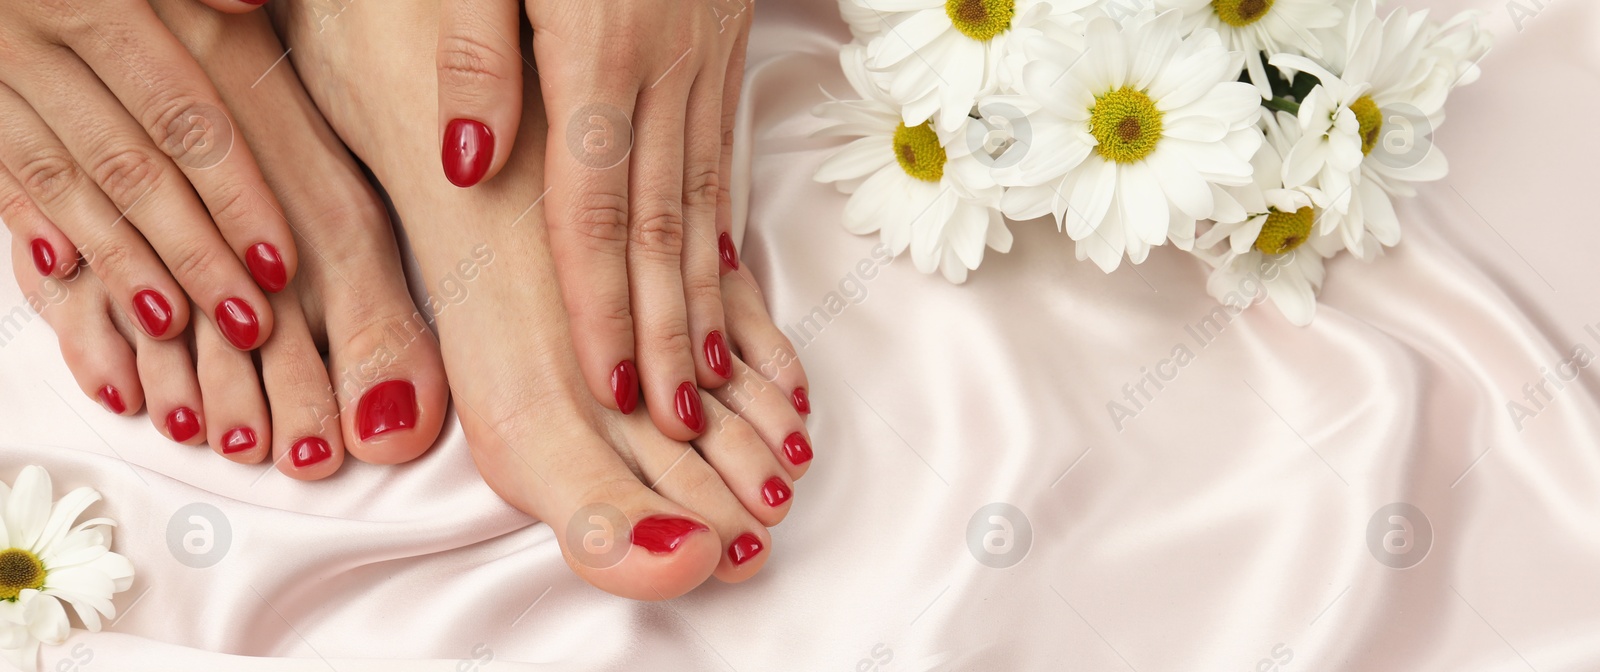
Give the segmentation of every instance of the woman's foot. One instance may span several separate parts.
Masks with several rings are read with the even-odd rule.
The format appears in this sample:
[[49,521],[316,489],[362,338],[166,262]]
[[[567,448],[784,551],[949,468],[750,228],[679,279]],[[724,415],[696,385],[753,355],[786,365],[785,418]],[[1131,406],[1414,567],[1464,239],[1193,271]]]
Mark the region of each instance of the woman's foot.
[[[496,178],[467,191],[452,186],[438,168],[434,65],[437,7],[423,0],[398,0],[380,5],[350,4],[332,21],[299,2],[272,7],[296,66],[332,125],[376,174],[399,212],[432,299],[454,398],[474,459],[489,485],[506,500],[552,525],[569,565],[587,581],[607,591],[634,599],[664,599],[683,594],[712,574],[725,581],[741,581],[761,569],[771,551],[767,528],[784,518],[793,497],[792,482],[808,468],[811,452],[802,418],[789,399],[806,383],[790,345],[767,316],[748,271],[724,276],[723,289],[735,353],[734,380],[712,394],[690,387],[678,398],[681,414],[704,423],[706,430],[691,446],[664,438],[644,412],[622,415],[596,404],[579,373],[539,206],[546,126],[537,86],[526,86],[525,112],[510,161]],[[743,362],[759,363],[765,377]]]
[[[42,312],[60,337],[63,353],[84,392],[115,413],[128,415],[148,406],[153,425],[174,441],[191,445],[207,442],[221,455],[236,462],[257,463],[270,455],[281,472],[300,479],[322,479],[338,470],[347,452],[368,463],[399,463],[418,457],[434,443],[445,416],[447,388],[436,340],[409,297],[387,215],[346,150],[323,121],[290,68],[272,68],[283,52],[264,15],[224,15],[187,0],[158,0],[156,10],[204,66],[239,124],[233,142],[248,140],[296,235],[301,268],[293,284],[270,298],[278,324],[260,351],[259,370],[250,353],[230,347],[209,321],[194,321],[192,338],[156,341],[131,328],[91,270],[65,282],[39,277],[27,262],[15,265],[24,292],[67,292]],[[12,241],[17,254],[24,254],[24,241]]]

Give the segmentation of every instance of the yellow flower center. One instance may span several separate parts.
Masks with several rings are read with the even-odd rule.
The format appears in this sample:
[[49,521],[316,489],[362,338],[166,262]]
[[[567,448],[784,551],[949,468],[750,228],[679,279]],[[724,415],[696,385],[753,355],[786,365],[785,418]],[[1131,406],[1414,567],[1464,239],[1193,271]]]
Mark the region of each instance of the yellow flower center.
[[1162,113],[1146,93],[1126,86],[1098,97],[1091,111],[1090,130],[1097,143],[1096,150],[1104,159],[1120,163],[1133,163],[1141,160],[1153,152],[1162,136]]
[[1358,120],[1363,154],[1368,156],[1378,143],[1383,124],[1383,114],[1373,99],[1369,96],[1362,96],[1351,104],[1350,108]]
[[899,124],[894,135],[894,151],[901,168],[912,177],[924,181],[937,183],[941,180],[947,156],[930,121],[913,127],[908,127],[903,123]]
[[1308,240],[1314,224],[1313,208],[1308,205],[1290,213],[1271,209],[1268,217],[1254,245],[1257,250],[1267,254],[1282,254],[1293,250]]
[[946,11],[955,28],[972,39],[986,42],[1010,29],[1015,10],[1015,0],[946,0]]
[[41,589],[44,585],[47,572],[38,557],[29,551],[17,548],[10,548],[0,552],[0,600],[15,601],[24,589]]
[[1268,13],[1276,0],[1213,0],[1212,5],[1215,12],[1221,21],[1231,26],[1238,27],[1245,27],[1258,21]]

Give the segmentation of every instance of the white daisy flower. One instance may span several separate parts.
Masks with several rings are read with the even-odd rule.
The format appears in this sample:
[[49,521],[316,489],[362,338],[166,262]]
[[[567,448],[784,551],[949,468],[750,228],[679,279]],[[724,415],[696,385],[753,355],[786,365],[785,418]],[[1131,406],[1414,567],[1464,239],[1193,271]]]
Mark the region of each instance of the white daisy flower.
[[71,491],[52,506],[53,489],[47,472],[38,466],[24,467],[12,488],[0,482],[0,651],[11,664],[30,672],[36,668],[39,644],[58,644],[65,640],[71,628],[63,603],[70,605],[88,630],[99,631],[101,614],[111,619],[116,611],[110,596],[128,589],[133,580],[133,568],[125,557],[109,551],[113,521],[101,517],[73,525],[82,512],[102,497],[94,489],[83,487]]
[[1051,214],[1077,244],[1076,257],[1091,259],[1106,272],[1116,269],[1125,253],[1133,263],[1142,263],[1151,247],[1171,240],[1182,249],[1192,243],[1196,221],[1212,216],[1215,204],[1212,185],[1245,185],[1251,182],[1251,159],[1263,139],[1255,124],[1261,112],[1260,99],[1252,85],[1236,81],[1243,55],[1226,50],[1216,32],[1203,27],[1187,38],[1179,36],[1181,14],[1170,11],[1157,16],[1147,13],[1130,18],[1121,25],[1104,16],[1088,22],[1084,54],[1069,62],[1065,52],[1031,61],[1023,68],[1017,88],[1039,108],[1028,119],[1032,142],[1011,147],[994,172],[1007,189],[1001,207],[1012,219],[1023,220]]
[[1263,98],[1272,98],[1272,93],[1261,54],[1291,53],[1320,57],[1322,48],[1318,32],[1338,25],[1342,17],[1342,10],[1325,0],[1155,0],[1157,7],[1177,9],[1183,13],[1184,19],[1181,31],[1186,35],[1203,26],[1218,32],[1229,50],[1242,52],[1250,79]]
[[848,45],[840,56],[844,71],[863,100],[829,102],[818,106],[814,113],[839,122],[820,134],[858,137],[822,164],[815,176],[816,181],[835,184],[840,191],[851,194],[844,212],[845,229],[857,234],[877,233],[895,256],[909,249],[916,268],[923,273],[940,272],[951,282],[960,283],[981,263],[986,246],[1001,252],[1009,251],[1013,238],[997,208],[1002,191],[974,147],[963,123],[954,132],[940,133],[930,121],[908,126],[902,119],[899,108],[872,81],[862,62],[861,46]]
[[844,12],[853,25],[869,23],[874,13],[883,25],[871,38],[867,45],[867,68],[887,74],[889,97],[901,106],[902,121],[913,127],[933,118],[939,131],[952,132],[963,124],[980,96],[996,91],[1002,82],[1002,68],[1011,40],[1053,33],[1082,20],[1077,11],[1094,4],[1095,0],[841,0],[855,5]]
[[[1207,292],[1223,303],[1236,303],[1241,296],[1245,305],[1235,305],[1241,310],[1263,291],[1285,317],[1296,326],[1304,326],[1312,322],[1316,307],[1316,296],[1324,279],[1324,260],[1338,252],[1338,240],[1327,236],[1316,236],[1282,254],[1267,254],[1253,247],[1240,254],[1230,250],[1220,256],[1201,252],[1197,255],[1215,268],[1207,279]],[[1305,216],[1303,222],[1292,225],[1297,228],[1311,228],[1310,216]]]

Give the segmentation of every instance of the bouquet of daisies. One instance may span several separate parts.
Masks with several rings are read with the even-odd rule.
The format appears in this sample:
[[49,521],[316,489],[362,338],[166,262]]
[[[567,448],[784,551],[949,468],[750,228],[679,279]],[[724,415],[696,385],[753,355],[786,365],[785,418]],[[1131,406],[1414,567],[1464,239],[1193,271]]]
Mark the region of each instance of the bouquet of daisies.
[[1490,42],[1470,12],[1441,23],[1401,8],[1379,17],[1378,0],[839,0],[855,40],[843,48],[840,62],[859,99],[824,102],[815,113],[835,122],[822,133],[855,138],[822,165],[815,176],[849,194],[844,226],[856,234],[876,233],[897,256],[909,248],[916,268],[958,283],[980,264],[987,248],[1007,253],[1013,241],[1006,223],[1049,216],[1076,244],[1076,255],[1110,273],[1124,261],[1143,263],[1152,247],[1169,243],[1202,259],[1212,269],[1206,288],[1220,301],[1253,278],[1284,315],[1295,324],[1310,323],[1326,259],[1344,251],[1366,261],[1399,241],[1400,229],[1390,198],[1415,194],[1411,184],[1441,179],[1448,165],[1431,140],[1451,89],[1474,81]]

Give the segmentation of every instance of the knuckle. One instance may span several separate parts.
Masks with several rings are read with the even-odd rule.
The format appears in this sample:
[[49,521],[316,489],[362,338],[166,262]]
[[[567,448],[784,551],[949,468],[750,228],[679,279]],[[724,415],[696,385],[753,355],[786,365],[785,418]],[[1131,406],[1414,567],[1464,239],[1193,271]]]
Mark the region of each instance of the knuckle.
[[224,266],[222,256],[218,246],[207,244],[202,240],[188,240],[172,251],[171,271],[185,286],[197,283],[208,285],[222,280],[217,275]]
[[508,59],[500,50],[474,37],[460,33],[442,36],[437,53],[437,65],[442,88],[455,88],[470,91],[476,86],[506,79],[502,64]]
[[128,277],[130,266],[133,261],[133,251],[130,246],[119,241],[106,241],[92,249],[92,258],[87,259],[89,267],[104,280],[119,277]]
[[157,144],[171,155],[184,146],[183,138],[192,128],[191,120],[208,119],[214,107],[185,92],[174,86],[157,87],[157,91],[141,116],[140,122],[145,127]]
[[682,214],[674,208],[662,206],[648,210],[641,214],[631,231],[632,237],[630,242],[638,248],[641,253],[668,260],[676,258],[681,254],[684,236],[684,226]]
[[712,164],[703,164],[689,168],[686,172],[684,179],[684,200],[685,204],[692,207],[699,206],[710,206],[715,205],[723,190],[721,184],[719,166]]
[[162,177],[160,165],[149,153],[138,148],[126,147],[117,149],[97,158],[90,167],[90,175],[112,201],[120,207],[128,207],[159,185]]
[[0,219],[14,225],[35,218],[39,216],[38,210],[27,194],[20,191],[8,189],[0,193]]
[[721,291],[721,279],[717,274],[691,273],[686,275],[683,281],[685,294],[691,303],[718,307],[722,306]]
[[656,352],[669,353],[685,353],[692,352],[692,343],[688,333],[686,322],[680,315],[662,320],[644,333],[643,338],[645,347]]
[[23,185],[26,191],[43,203],[57,203],[70,192],[81,178],[81,172],[77,164],[63,149],[52,148],[35,153],[25,161],[19,168],[16,175]]
[[247,189],[234,189],[218,199],[214,207],[210,208],[215,222],[221,224],[225,222],[238,223],[256,221],[261,205],[252,191]]
[[627,242],[628,228],[628,215],[625,197],[606,193],[594,193],[588,195],[581,200],[571,221],[572,230],[595,249],[603,249],[614,250],[620,248]]

